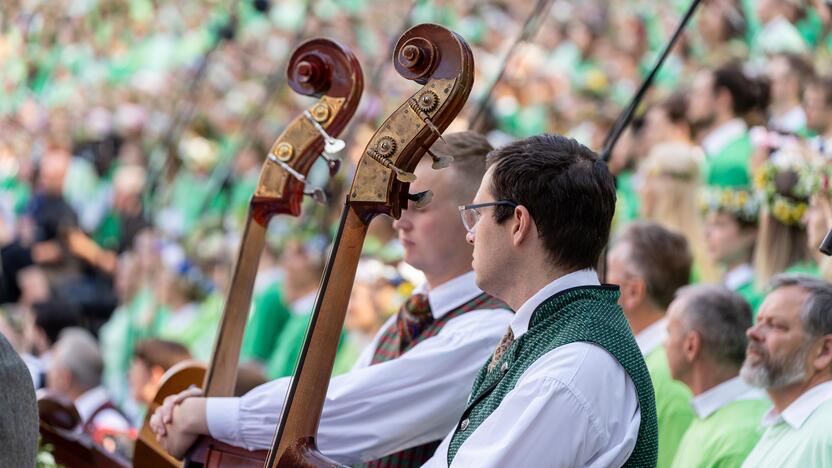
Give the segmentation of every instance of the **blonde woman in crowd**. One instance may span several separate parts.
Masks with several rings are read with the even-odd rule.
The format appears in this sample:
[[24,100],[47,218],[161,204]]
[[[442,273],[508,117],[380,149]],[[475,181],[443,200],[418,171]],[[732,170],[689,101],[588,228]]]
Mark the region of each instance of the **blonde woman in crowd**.
[[641,199],[640,212],[642,219],[653,221],[670,230],[684,235],[693,252],[694,262],[692,281],[714,282],[718,277],[717,270],[707,252],[702,221],[699,209],[698,198],[701,182],[699,168],[703,157],[700,148],[683,142],[668,142],[658,144],[651,149],[647,157],[639,167],[639,187],[638,192]]
[[773,154],[769,162],[765,164],[755,173],[754,184],[762,199],[763,206],[760,221],[760,226],[753,264],[758,288],[763,289],[774,275],[784,272],[818,275],[818,270],[808,246],[807,234],[804,222],[804,217],[809,205],[809,200],[811,193],[811,179],[808,175],[806,162],[802,155],[792,149],[784,149]]

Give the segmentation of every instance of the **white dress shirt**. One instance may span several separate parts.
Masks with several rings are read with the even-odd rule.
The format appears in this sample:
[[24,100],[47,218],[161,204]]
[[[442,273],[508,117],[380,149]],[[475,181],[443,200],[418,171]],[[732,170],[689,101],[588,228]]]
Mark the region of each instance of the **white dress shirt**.
[[644,329],[635,336],[636,343],[641,351],[643,356],[647,356],[666,342],[668,334],[667,331],[667,318],[665,317],[650,325]]
[[778,130],[785,132],[795,133],[806,127],[807,120],[806,115],[802,107],[799,105],[779,116],[774,116],[773,114],[769,120],[769,127]]
[[[635,385],[619,362],[602,347],[586,342],[576,342],[555,349],[543,355],[523,373],[514,389],[509,392],[498,407],[463,443],[453,461],[453,467],[589,467],[604,468],[624,465],[635,447],[641,418]],[[547,285],[521,306],[511,324],[516,340],[528,330],[533,311],[547,299],[562,291],[573,287],[599,284],[596,271],[582,270],[564,276]],[[443,441],[436,453],[424,467],[447,467],[447,451],[453,431]]]
[[[89,390],[77,398],[74,403],[80,417],[82,426],[88,422],[95,412],[97,410],[106,403],[111,401],[109,396],[104,387],[99,386]],[[114,409],[109,408],[98,412],[92,422],[95,429],[109,429],[115,431],[127,432],[130,428],[130,424],[124,416]]]
[[811,415],[819,407],[826,402],[832,399],[832,380],[824,383],[817,385],[805,392],[787,407],[782,413],[778,413],[776,409],[772,408],[764,417],[762,423],[763,427],[769,427],[783,420],[794,429],[799,429]]
[[691,402],[698,419],[704,419],[729,404],[737,401],[767,399],[766,394],[762,391],[747,384],[739,377],[734,377],[694,397]]
[[[503,309],[482,309],[466,313],[449,321],[436,336],[425,339],[399,358],[369,366],[381,333],[395,321],[395,315],[388,320],[348,374],[335,377],[330,381],[318,432],[317,445],[325,455],[342,463],[350,464],[376,459],[397,451],[441,439],[456,423],[466,404],[473,380],[498,343],[513,316],[510,310]],[[290,379],[284,378],[261,385],[240,398],[208,398],[206,408],[207,424],[212,436],[224,442],[252,450],[269,448],[282,410]],[[425,287],[418,290],[427,292],[433,315],[439,318],[483,292],[475,285],[473,271],[428,291]]]

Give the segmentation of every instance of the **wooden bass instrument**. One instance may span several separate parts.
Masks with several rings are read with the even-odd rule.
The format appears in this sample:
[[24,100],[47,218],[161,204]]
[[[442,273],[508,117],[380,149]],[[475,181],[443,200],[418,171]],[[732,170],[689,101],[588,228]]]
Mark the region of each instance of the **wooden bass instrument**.
[[402,35],[394,49],[394,65],[399,74],[424,86],[388,117],[371,139],[361,158],[344,208],[334,246],[323,276],[309,330],[285,402],[277,432],[265,466],[276,467],[338,466],[317,450],[315,439],[362,246],[371,220],[381,213],[398,219],[408,200],[421,204],[429,199],[429,193],[408,194],[409,184],[416,179],[412,172],[419,161],[461,110],[467,99],[473,83],[473,58],[470,48],[460,36],[440,26],[426,24],[413,27]]
[[[329,39],[311,39],[297,47],[288,62],[287,73],[289,86],[300,95],[319,97],[318,101],[291,122],[274,143],[262,167],[257,188],[251,200],[235,267],[211,359],[206,369],[202,364],[187,362],[170,369],[163,378],[140,431],[134,454],[134,467],[173,467],[181,464],[159,446],[149,426],[150,417],[166,398],[194,385],[201,385],[206,397],[232,397],[236,382],[240,351],[251,304],[252,294],[260,257],[264,248],[266,229],[271,218],[279,214],[296,216],[300,214],[303,195],[310,195],[321,202],[323,190],[311,186],[305,178],[319,155],[327,160],[332,174],[336,173],[341,162],[330,154],[343,149],[344,143],[332,137],[340,134],[356,111],[363,89],[363,74],[357,59],[349,49]],[[197,447],[192,450],[192,454],[205,453]],[[207,443],[202,438],[196,445]]]

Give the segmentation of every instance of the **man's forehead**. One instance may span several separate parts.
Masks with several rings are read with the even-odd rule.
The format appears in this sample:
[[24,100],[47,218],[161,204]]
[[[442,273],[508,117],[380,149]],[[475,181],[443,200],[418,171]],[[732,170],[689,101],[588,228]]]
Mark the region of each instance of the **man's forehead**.
[[781,287],[768,294],[760,308],[759,316],[766,317],[776,317],[788,319],[797,319],[809,294],[805,289],[794,285]]
[[463,182],[457,176],[456,170],[453,165],[439,170],[433,169],[431,159],[426,157],[421,160],[414,171],[418,179],[410,185],[410,193],[415,193],[429,190],[433,192],[435,200],[447,198],[453,196],[455,185]]

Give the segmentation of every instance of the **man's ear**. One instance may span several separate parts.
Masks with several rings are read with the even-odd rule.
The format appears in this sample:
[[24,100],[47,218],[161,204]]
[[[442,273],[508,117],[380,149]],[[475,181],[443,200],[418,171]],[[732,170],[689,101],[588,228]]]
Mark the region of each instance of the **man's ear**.
[[646,294],[646,284],[643,279],[634,275],[621,285],[621,304],[624,310],[630,311],[636,308],[645,300]]
[[700,334],[695,331],[688,331],[683,341],[682,349],[687,362],[693,362],[697,358],[701,351],[702,343]]
[[155,365],[151,367],[151,377],[150,381],[155,385],[159,383],[165,372],[165,370],[161,366]]
[[514,246],[518,247],[533,234],[532,233],[537,231],[537,229],[533,219],[532,219],[528,210],[525,206],[520,205],[515,207],[511,222],[512,223],[511,232]]
[[821,372],[825,370],[830,370],[832,367],[832,334],[828,334],[820,337],[820,346],[817,353],[812,362],[813,366],[817,371]]

